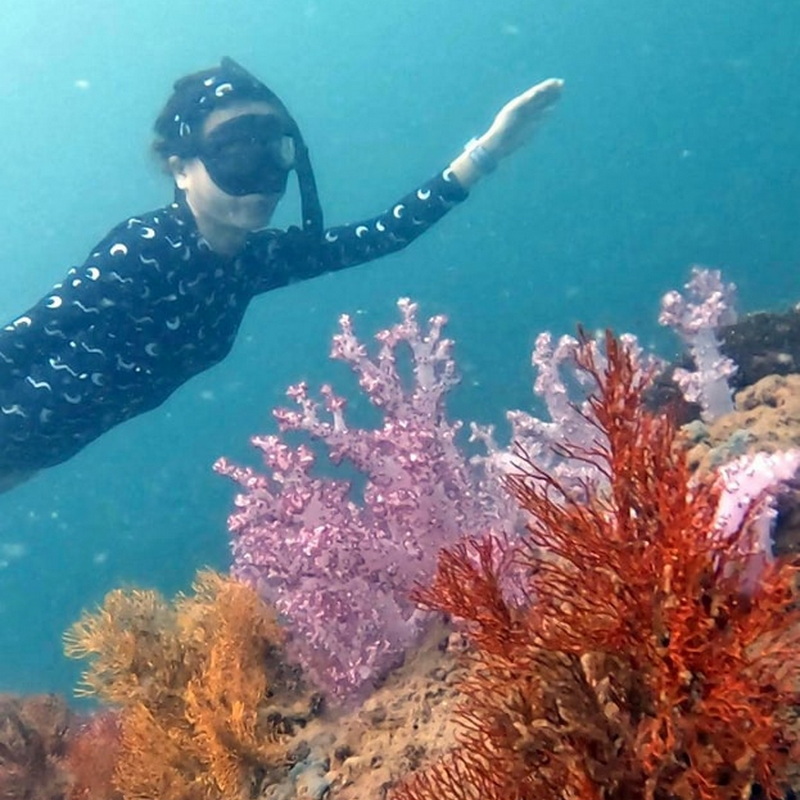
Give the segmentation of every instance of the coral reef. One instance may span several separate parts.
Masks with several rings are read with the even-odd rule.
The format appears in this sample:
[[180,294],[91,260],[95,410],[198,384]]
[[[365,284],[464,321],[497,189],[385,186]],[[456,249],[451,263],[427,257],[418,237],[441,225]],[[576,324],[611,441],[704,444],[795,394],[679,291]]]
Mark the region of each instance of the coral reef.
[[[800,664],[800,611],[792,604],[797,565],[789,560],[755,559],[761,539],[752,524],[765,512],[763,492],[745,509],[736,526],[721,532],[718,515],[721,498],[731,490],[715,472],[694,480],[671,418],[646,411],[643,398],[648,376],[638,370],[631,349],[609,336],[605,341],[606,359],[584,338],[576,355],[579,368],[596,386],[590,401],[592,418],[607,442],[589,452],[579,444],[563,443],[566,455],[598,464],[606,480],[586,483],[584,497],[577,497],[520,452],[518,456],[525,469],[508,478],[509,488],[530,517],[525,541],[514,557],[527,572],[528,603],[508,602],[493,538],[473,539],[443,551],[435,580],[416,594],[421,603],[465,620],[472,648],[457,715],[460,726],[458,747],[436,765],[413,774],[391,794],[393,800],[523,800],[544,797],[658,800],[662,798],[740,798],[756,783],[771,797],[782,794],[790,761],[798,756],[797,735],[787,716],[797,699]],[[753,563],[758,563],[758,580],[752,581]]]
[[684,432],[689,441],[689,459],[691,467],[704,472],[715,468],[739,455],[761,451],[770,453],[800,447],[800,375],[773,376],[766,377],[738,392],[735,397],[735,407],[733,411],[710,424],[694,423],[684,428]]
[[[81,691],[120,708],[113,737],[119,739],[111,783],[124,800],[147,797],[168,800],[257,797],[263,785],[277,780],[288,767],[286,740],[292,725],[277,707],[285,676],[276,650],[282,638],[274,614],[249,587],[206,570],[197,575],[193,596],[179,596],[172,605],[154,591],[111,591],[98,611],[85,614],[65,635],[66,653],[72,657],[92,659],[82,681]],[[95,759],[98,768],[107,771],[107,760]],[[88,786],[93,778],[84,772],[81,781]]]
[[63,762],[67,745],[67,735],[72,718],[65,702],[54,695],[19,697],[6,694],[0,696],[0,800],[59,800],[65,797],[70,785],[70,775]]
[[[217,468],[241,486],[231,525],[235,580],[203,571],[192,594],[169,602],[155,591],[110,592],[101,608],[85,615],[66,635],[67,654],[91,660],[79,690],[111,707],[80,718],[52,697],[0,700],[0,798],[42,800],[362,800],[390,795],[396,800],[522,800],[544,797],[608,800],[678,800],[746,797],[756,783],[763,795],[779,796],[797,763],[799,612],[795,590],[800,533],[787,538],[787,519],[800,531],[798,376],[771,378],[736,395],[736,410],[719,418],[731,374],[710,327],[728,320],[731,296],[714,273],[699,273],[688,287],[694,298],[669,295],[664,308],[693,351],[696,371],[684,386],[705,404],[706,419],[678,431],[670,417],[647,410],[644,401],[659,367],[630,337],[594,341],[540,334],[534,351],[535,393],[549,412],[548,422],[523,412],[508,412],[515,448],[502,450],[489,427],[471,429],[488,454],[470,457],[456,442],[461,423],[447,418],[444,396],[457,379],[441,316],[420,327],[413,304],[401,300],[401,323],[378,334],[379,352],[372,358],[343,316],[332,354],[350,366],[381,421],[373,430],[353,427],[344,399],[325,386],[318,404],[302,384],[288,391],[296,407],[275,412],[282,431],[308,435],[317,445],[293,447],[282,436],[253,438],[267,469],[261,472],[220,462]],[[334,696],[352,701],[330,704],[306,684],[289,656]],[[315,453],[325,450],[343,473],[316,475]]]
[[719,332],[722,343],[722,352],[736,363],[737,371],[732,377],[732,383],[735,389],[741,389],[754,384],[761,379],[770,375],[797,374],[800,370],[800,303],[786,311],[761,311],[748,314],[733,324],[724,326]]
[[302,734],[316,761],[325,765],[326,797],[330,800],[360,800],[384,797],[388,788],[412,771],[445,754],[455,743],[455,723],[450,712],[458,697],[457,687],[464,675],[464,668],[459,661],[462,637],[445,624],[437,623],[428,634],[420,647],[409,653],[403,666],[389,675],[385,683],[358,706],[331,707],[327,713],[310,722]]

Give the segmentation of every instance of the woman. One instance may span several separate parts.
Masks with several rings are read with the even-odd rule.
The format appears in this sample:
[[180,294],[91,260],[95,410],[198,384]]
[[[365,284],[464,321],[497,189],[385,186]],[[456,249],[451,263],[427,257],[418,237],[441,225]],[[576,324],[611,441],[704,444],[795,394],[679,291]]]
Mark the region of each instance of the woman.
[[[220,66],[181,78],[156,123],[154,149],[175,181],[175,201],[162,209],[125,220],[95,247],[82,266],[73,268],[43,299],[0,331],[0,491],[7,490],[41,469],[65,461],[112,426],[159,405],[187,379],[219,362],[230,350],[249,301],[257,294],[318,275],[365,262],[403,248],[467,196],[467,190],[521,144],[560,93],[562,81],[546,80],[505,105],[486,134],[472,141],[447,169],[375,219],[325,230],[308,153],[299,128],[277,95],[235,62],[225,57]],[[303,227],[280,231],[266,229],[293,170],[297,175],[302,203]]]

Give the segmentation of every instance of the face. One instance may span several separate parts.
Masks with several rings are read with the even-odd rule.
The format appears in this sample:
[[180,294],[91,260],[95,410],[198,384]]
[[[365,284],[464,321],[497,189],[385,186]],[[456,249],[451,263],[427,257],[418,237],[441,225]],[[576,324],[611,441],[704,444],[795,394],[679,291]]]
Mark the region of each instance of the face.
[[[267,226],[283,193],[283,188],[277,187],[266,192],[234,195],[225,192],[213,180],[201,157],[184,159],[174,156],[168,159],[176,185],[183,190],[190,208],[199,222],[203,222],[206,226],[248,232]],[[226,123],[244,117],[252,121],[262,116],[265,122],[274,116],[274,109],[264,101],[238,104],[214,111],[206,118],[203,128],[204,139],[220,129]]]

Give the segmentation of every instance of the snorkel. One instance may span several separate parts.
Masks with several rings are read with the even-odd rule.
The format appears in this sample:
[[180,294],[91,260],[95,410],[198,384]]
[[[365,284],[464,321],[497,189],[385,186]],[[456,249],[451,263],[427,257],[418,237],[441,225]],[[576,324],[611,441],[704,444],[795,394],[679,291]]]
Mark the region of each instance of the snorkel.
[[296,122],[281,99],[261,81],[231,58],[224,56],[219,66],[178,80],[174,86],[174,94],[156,122],[155,129],[160,138],[154,148],[162,155],[175,155],[185,158],[203,157],[208,148],[203,136],[203,124],[210,112],[235,102],[264,101],[274,108],[282,120],[283,134],[291,139],[293,146],[291,170],[296,172],[301,202],[302,229],[315,239],[321,239],[324,230],[323,215],[308,149]]

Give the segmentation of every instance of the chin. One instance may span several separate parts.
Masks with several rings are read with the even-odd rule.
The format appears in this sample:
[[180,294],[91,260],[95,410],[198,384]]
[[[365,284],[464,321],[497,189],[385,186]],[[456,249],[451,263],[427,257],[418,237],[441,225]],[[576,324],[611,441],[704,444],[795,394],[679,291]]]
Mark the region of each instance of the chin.
[[244,231],[250,232],[266,228],[270,223],[272,216],[272,209],[267,213],[239,213],[230,217],[230,224],[234,227]]
[[235,226],[250,231],[261,229],[269,225],[277,204],[275,198],[262,195],[249,195],[242,198],[240,205],[234,214],[232,221]]

